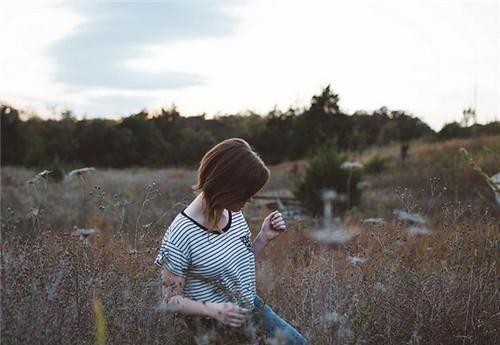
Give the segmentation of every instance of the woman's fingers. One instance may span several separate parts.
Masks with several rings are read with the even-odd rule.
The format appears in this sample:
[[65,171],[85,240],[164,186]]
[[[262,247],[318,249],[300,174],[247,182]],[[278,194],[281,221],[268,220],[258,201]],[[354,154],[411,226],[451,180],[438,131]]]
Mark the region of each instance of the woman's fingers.
[[239,327],[245,322],[248,317],[252,312],[250,309],[244,308],[232,303],[223,303],[222,305],[221,314],[223,314],[221,318],[216,318],[225,325],[229,325],[233,327]]
[[241,314],[236,312],[232,312],[228,314],[228,317],[231,319],[243,321],[247,318],[247,315],[245,314]]
[[285,226],[285,222],[282,220],[275,220],[277,221],[272,221],[272,224],[274,228],[281,228]]
[[243,323],[235,321],[231,321],[227,324],[233,327],[241,327],[241,324]]
[[277,214],[279,214],[279,211],[276,210],[276,211],[271,212],[268,216],[271,221],[274,217],[276,217]]
[[233,313],[227,315],[227,320],[226,324],[228,324],[234,327],[240,327],[247,319],[248,317],[249,316],[240,314]]
[[232,309],[231,307],[230,312],[233,312],[243,314],[248,314],[252,311],[250,309],[244,308],[239,306],[235,304],[232,304]]

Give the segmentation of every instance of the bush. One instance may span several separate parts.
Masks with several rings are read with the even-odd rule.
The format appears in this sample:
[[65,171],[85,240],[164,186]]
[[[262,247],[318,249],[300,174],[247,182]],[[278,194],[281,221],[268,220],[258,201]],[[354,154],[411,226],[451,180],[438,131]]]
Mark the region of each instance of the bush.
[[51,171],[51,172],[48,176],[51,181],[54,182],[60,182],[63,180],[64,176],[64,170],[62,166],[58,160],[55,160],[49,167],[47,170]]
[[323,207],[322,191],[326,189],[332,189],[341,194],[349,194],[349,202],[337,205],[340,207],[335,211],[344,211],[349,207],[358,205],[361,197],[362,190],[356,187],[362,178],[362,169],[348,169],[342,168],[342,164],[345,160],[346,156],[338,152],[335,144],[332,142],[319,148],[309,160],[303,174],[296,180],[293,188],[293,192],[295,196],[301,203],[305,211],[315,216],[322,215]]
[[369,160],[367,164],[365,166],[365,172],[368,174],[377,174],[387,170],[387,164],[389,160],[389,158],[385,157],[383,157],[377,154]]

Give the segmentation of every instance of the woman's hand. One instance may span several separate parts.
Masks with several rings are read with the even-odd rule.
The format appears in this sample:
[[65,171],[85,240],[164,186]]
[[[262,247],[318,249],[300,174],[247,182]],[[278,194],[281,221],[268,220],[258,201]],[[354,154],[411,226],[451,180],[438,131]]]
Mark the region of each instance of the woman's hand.
[[277,211],[272,211],[264,220],[260,232],[258,236],[261,236],[267,242],[272,240],[279,236],[283,232],[286,230],[286,226],[281,214]]
[[210,309],[209,316],[226,325],[234,327],[239,327],[248,319],[251,314],[251,310],[244,308],[232,303],[208,303],[209,311]]

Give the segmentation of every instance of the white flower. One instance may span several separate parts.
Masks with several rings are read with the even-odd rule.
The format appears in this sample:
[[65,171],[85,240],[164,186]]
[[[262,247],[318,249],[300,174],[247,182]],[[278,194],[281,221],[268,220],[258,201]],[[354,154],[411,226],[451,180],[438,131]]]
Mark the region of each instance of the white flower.
[[45,177],[49,175],[48,174],[52,173],[52,171],[44,170],[37,175],[40,175],[41,177]]
[[26,181],[27,184],[33,184],[35,183],[42,178],[46,178],[52,171],[44,170],[43,171],[37,174],[31,178]]
[[403,246],[405,242],[401,240],[397,240],[393,243],[397,246]]
[[81,228],[77,228],[75,225],[74,230],[72,233],[73,236],[79,236],[81,240],[82,239],[87,238],[87,237],[95,234],[99,231],[98,230],[91,228],[87,229]]
[[[497,188],[500,188],[500,172],[499,172],[491,177],[490,178],[491,182],[497,186]],[[497,205],[500,206],[500,193],[499,193],[495,190],[492,188],[495,194],[495,197]]]
[[431,235],[432,233],[432,231],[428,228],[426,227],[412,226],[408,228],[407,227],[408,234],[412,236]]
[[28,217],[33,217],[31,216],[37,217],[39,213],[39,208],[31,208],[30,212],[27,213]]
[[360,221],[364,224],[385,224],[385,220],[382,218],[367,218]]
[[367,261],[367,260],[368,259],[355,256],[348,256],[347,258],[350,263],[354,265],[359,264],[361,264]]
[[421,224],[426,224],[427,222],[420,214],[416,213],[409,213],[405,211],[397,209],[394,209],[393,212],[398,218],[398,219],[414,223]]
[[69,172],[66,177],[69,179],[76,175],[81,175],[88,172],[93,171],[96,169],[92,167],[83,167],[85,168],[76,169]]
[[498,172],[498,173],[494,175],[491,177],[490,178],[493,183],[500,187],[500,172]]
[[322,199],[326,201],[329,200],[335,200],[337,196],[337,194],[335,190],[323,190],[322,193]]
[[347,162],[342,163],[341,168],[344,169],[350,170],[359,169],[363,169],[363,164],[359,162],[351,162],[345,161]]
[[335,311],[331,311],[333,312],[328,312],[323,315],[322,317],[322,321],[325,322],[331,322],[336,323],[342,320],[344,318]]
[[337,336],[342,339],[348,339],[352,336],[352,332],[350,327],[350,323],[346,316],[347,315],[340,315],[335,311],[331,311],[333,312],[328,312],[321,316],[321,321],[325,323],[332,323],[337,324],[338,328],[337,332]]
[[334,229],[323,228],[325,229],[318,230],[307,234],[312,239],[321,243],[334,246],[337,245],[343,245],[349,242],[356,237],[357,233],[351,232],[341,228],[333,230]]
[[357,183],[356,188],[361,190],[371,186],[371,184],[369,182],[365,181],[361,181]]

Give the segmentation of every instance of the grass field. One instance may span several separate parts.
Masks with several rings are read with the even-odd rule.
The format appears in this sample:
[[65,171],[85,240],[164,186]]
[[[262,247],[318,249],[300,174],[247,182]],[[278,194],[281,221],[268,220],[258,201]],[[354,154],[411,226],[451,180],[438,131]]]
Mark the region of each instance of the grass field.
[[[500,323],[499,285],[500,209],[489,186],[458,152],[464,146],[489,177],[500,170],[500,135],[466,140],[454,140],[436,144],[417,142],[410,147],[408,160],[403,164],[397,160],[397,145],[374,149],[361,154],[351,153],[350,159],[367,163],[376,153],[389,158],[387,170],[379,174],[365,176],[369,186],[363,195],[361,204],[343,216],[343,224],[360,232],[353,241],[343,246],[332,247],[313,241],[308,235],[318,223],[304,215],[287,219],[287,232],[267,247],[257,261],[257,289],[260,296],[315,344],[494,344],[498,338]],[[28,183],[39,171],[10,167],[1,167],[2,303],[1,336],[3,344],[172,344],[190,333],[180,318],[166,311],[162,304],[159,269],[153,264],[165,227],[194,196],[189,187],[196,182],[196,171],[177,169],[147,170],[95,170],[60,183],[38,179]],[[300,161],[271,166],[272,178],[261,192],[287,194],[307,162]],[[394,208],[423,215],[427,231],[416,232],[394,214]],[[248,205],[244,212],[254,236],[260,228],[262,220],[271,210]],[[367,223],[366,218],[382,218],[384,222]],[[86,237],[83,229],[95,229],[96,233]]]

